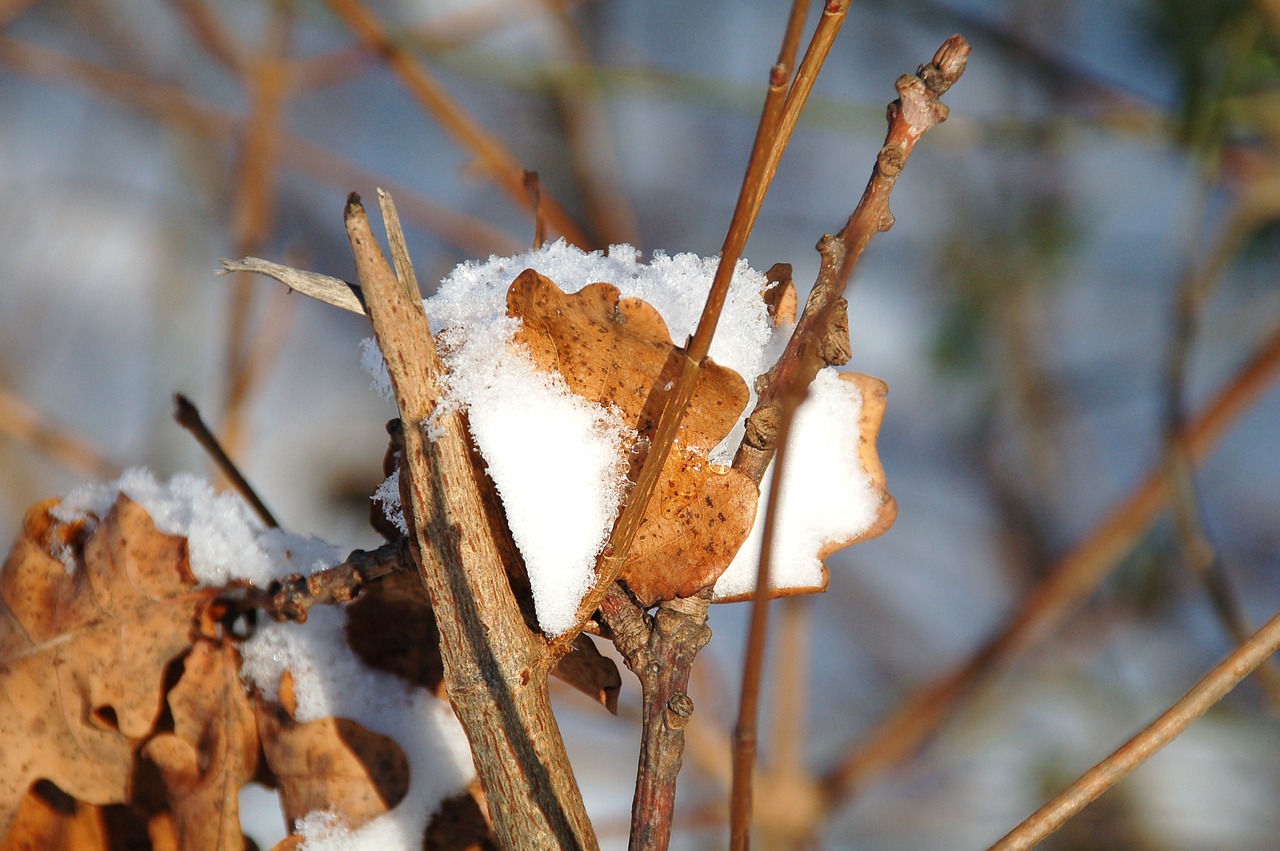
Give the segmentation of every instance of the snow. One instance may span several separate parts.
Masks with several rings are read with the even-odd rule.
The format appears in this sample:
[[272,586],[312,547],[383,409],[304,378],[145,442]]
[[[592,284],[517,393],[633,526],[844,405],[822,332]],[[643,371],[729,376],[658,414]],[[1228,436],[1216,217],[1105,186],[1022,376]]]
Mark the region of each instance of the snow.
[[[797,411],[787,446],[783,490],[775,531],[770,586],[782,588],[821,587],[822,569],[818,554],[825,545],[847,540],[870,527],[878,514],[880,500],[858,458],[859,433],[858,422],[862,406],[861,392],[832,369],[824,369],[814,379],[807,399]],[[723,598],[754,592],[773,470],[772,466],[764,481],[754,527],[736,557],[714,586],[715,597]]]
[[[328,717],[348,718],[399,743],[411,769],[409,793],[394,809],[352,832],[336,822],[331,813],[312,813],[301,824],[305,851],[389,851],[417,847],[429,820],[443,800],[464,791],[474,776],[468,741],[449,704],[395,676],[368,668],[356,657],[345,640],[346,611],[338,607],[313,607],[305,624],[266,622],[241,647],[243,680],[275,700],[283,672],[291,672],[297,704],[296,720],[302,723]],[[310,573],[343,562],[344,551],[319,539],[262,527],[248,506],[237,495],[217,492],[206,478],[183,474],[161,483],[146,469],[130,469],[116,482],[81,487],[62,500],[52,513],[61,522],[105,517],[121,492],[147,510],[160,532],[187,537],[191,570],[203,585],[220,585],[242,578],[261,588],[291,573]]]
[[[519,272],[532,267],[570,294],[596,281],[614,284],[623,296],[643,299],[659,311],[678,345],[696,329],[718,259],[656,252],[648,264],[631,245],[612,246],[607,252],[585,252],[561,240],[537,250],[457,266],[424,303],[448,373],[442,411],[467,410],[473,437],[500,494],[512,534],[526,562],[540,626],[552,636],[571,628],[578,604],[594,581],[594,564],[615,519],[624,489],[625,450],[636,438],[612,410],[574,395],[560,376],[538,371],[524,348],[513,341],[520,321],[506,314],[506,291]],[[857,458],[857,420],[862,405],[857,390],[828,369],[821,374],[793,432],[785,509],[779,520],[773,582],[776,587],[812,587],[821,583],[820,546],[857,535],[874,520],[879,503]],[[766,278],[743,261],[738,264],[710,352],[711,358],[743,375],[749,388],[780,354],[790,329],[773,332],[760,294]],[[752,536],[715,590],[720,597],[732,596],[753,590],[763,522],[760,510]],[[365,341],[361,361],[381,393],[390,393],[385,367],[373,341]],[[744,432],[741,418],[736,428],[709,454],[712,463],[729,464]],[[384,486],[377,496],[393,521],[400,518],[396,492]]]

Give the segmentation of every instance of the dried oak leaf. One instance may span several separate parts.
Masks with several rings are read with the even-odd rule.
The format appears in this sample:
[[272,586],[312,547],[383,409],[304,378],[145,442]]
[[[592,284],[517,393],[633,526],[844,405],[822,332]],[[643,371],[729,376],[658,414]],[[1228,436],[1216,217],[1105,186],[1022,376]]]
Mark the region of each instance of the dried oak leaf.
[[[675,444],[663,468],[661,483],[648,506],[620,576],[646,606],[664,599],[688,596],[709,585],[724,571],[749,533],[759,492],[750,478],[733,469],[710,465],[705,456],[733,427],[750,397],[741,375],[709,360],[702,370]],[[507,314],[522,320],[514,339],[526,347],[540,370],[559,372],[573,392],[588,400],[617,408],[626,424],[636,429],[642,441],[653,431],[667,390],[679,369],[678,353],[663,319],[646,301],[621,297],[617,286],[595,282],[574,294],[565,294],[549,279],[529,268],[516,277],[507,294]]]
[[[798,585],[773,587],[769,596],[775,598],[822,592],[826,590],[829,579],[829,572],[824,559],[849,546],[877,537],[887,531],[897,517],[897,503],[887,489],[885,472],[877,451],[876,440],[884,417],[888,389],[886,384],[879,379],[859,373],[840,373],[840,379],[856,386],[863,400],[857,426],[857,452],[862,472],[868,479],[868,485],[878,501],[877,513],[870,525],[856,534],[826,544],[818,551],[818,559],[823,560],[820,583],[815,585]],[[752,598],[752,592],[715,598],[715,602],[721,603],[745,601]]]
[[204,849],[243,848],[238,806],[240,788],[254,777],[258,765],[259,741],[252,707],[240,680],[240,655],[230,644],[201,640],[183,660],[182,676],[167,697],[174,730],[154,736],[141,751],[160,769],[180,847]]
[[139,748],[154,732],[164,706],[167,667],[191,647],[200,610],[218,591],[198,588],[187,561],[187,540],[158,532],[145,510],[123,495],[90,533],[85,523],[61,525],[49,514],[56,502],[43,502],[32,508],[0,574],[0,747],[6,769],[0,776],[0,835],[7,831],[24,794],[36,781],[47,780],[76,801],[97,805],[128,802]]
[[390,810],[406,796],[409,782],[409,765],[403,751],[395,741],[347,719],[325,718],[303,723],[295,721],[292,677],[286,672],[281,682],[279,704],[256,696],[254,704],[265,757],[278,785],[285,818],[292,824],[313,811],[330,810],[353,830]]

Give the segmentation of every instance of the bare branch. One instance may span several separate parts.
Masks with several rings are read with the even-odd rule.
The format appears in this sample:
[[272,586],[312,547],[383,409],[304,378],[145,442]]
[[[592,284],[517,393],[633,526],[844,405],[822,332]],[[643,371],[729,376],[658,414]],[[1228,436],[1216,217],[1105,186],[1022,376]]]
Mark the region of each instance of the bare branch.
[[991,847],[988,851],[1021,851],[1035,846],[1177,737],[1280,648],[1280,615],[1277,615],[1234,652],[1219,664],[1167,711]]

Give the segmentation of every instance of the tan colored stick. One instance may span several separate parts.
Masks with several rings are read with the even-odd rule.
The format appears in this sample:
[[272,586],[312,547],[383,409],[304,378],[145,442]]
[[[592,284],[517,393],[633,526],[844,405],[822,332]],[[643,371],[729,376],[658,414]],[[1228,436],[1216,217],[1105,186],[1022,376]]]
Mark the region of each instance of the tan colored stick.
[[1020,851],[1034,847],[1178,736],[1280,648],[1280,614],[1276,616],[1209,673],[1167,711],[991,847],[988,851]]
[[393,204],[383,194],[383,213],[400,279],[395,276],[374,239],[366,213],[354,195],[347,204],[345,220],[375,336],[384,357],[404,426],[401,483],[402,502],[414,555],[429,591],[439,627],[448,696],[467,734],[493,817],[494,830],[504,848],[597,849],[549,701],[547,678],[550,665],[542,638],[528,630],[510,586],[473,468],[466,425],[460,412],[444,416],[434,423],[439,436],[428,440],[425,427],[440,397],[443,371],[406,253]]

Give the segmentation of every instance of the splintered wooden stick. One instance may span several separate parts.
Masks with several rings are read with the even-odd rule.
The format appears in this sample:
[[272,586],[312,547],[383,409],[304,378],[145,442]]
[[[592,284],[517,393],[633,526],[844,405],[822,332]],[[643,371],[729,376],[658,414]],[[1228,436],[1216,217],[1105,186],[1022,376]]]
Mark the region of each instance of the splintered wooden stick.
[[432,600],[440,631],[440,645],[449,697],[467,735],[502,847],[596,849],[597,843],[580,797],[549,700],[547,679],[550,663],[543,639],[528,629],[511,589],[473,466],[465,422],[457,411],[433,421],[435,440],[427,437],[426,428],[440,398],[443,373],[391,199],[383,193],[382,207],[398,278],[378,246],[363,206],[354,194],[347,202],[345,222],[374,333],[385,360],[404,427],[400,495],[414,555]]

